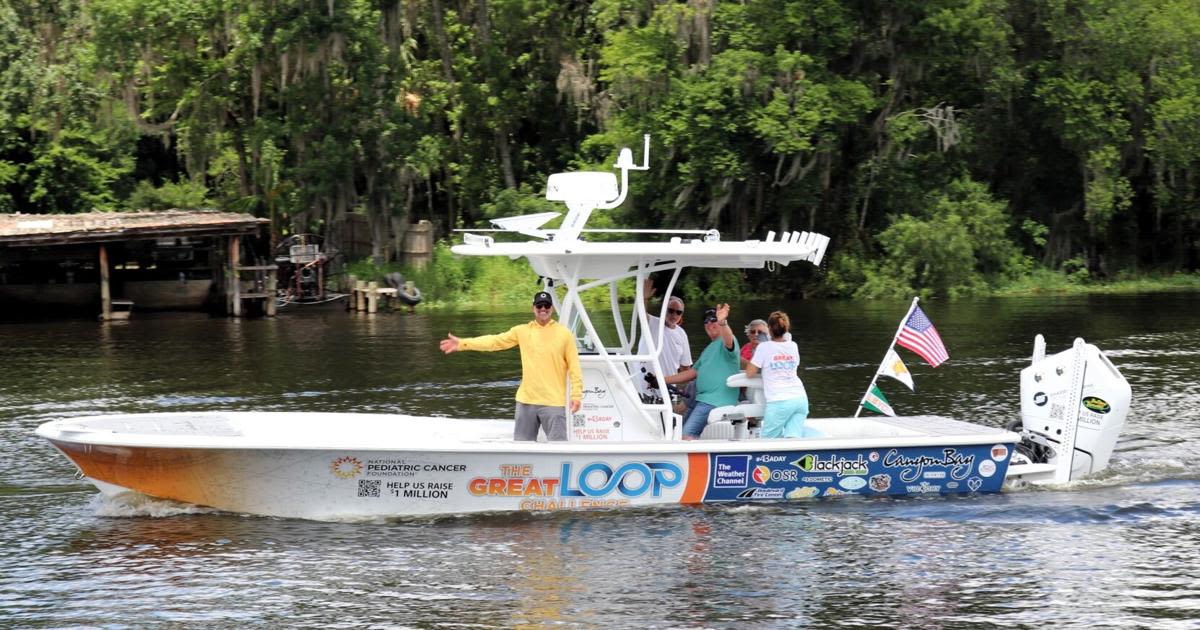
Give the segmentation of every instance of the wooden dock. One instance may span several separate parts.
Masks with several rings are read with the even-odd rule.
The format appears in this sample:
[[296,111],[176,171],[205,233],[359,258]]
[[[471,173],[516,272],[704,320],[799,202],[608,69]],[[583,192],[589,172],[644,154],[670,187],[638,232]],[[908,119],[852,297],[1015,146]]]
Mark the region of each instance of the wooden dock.
[[246,300],[263,300],[263,313],[274,314],[274,265],[239,265],[242,237],[256,234],[270,221],[245,214],[202,210],[175,211],[112,213],[101,212],[67,215],[0,214],[0,299],[16,304],[54,309],[99,305],[100,320],[127,319],[140,303],[124,293],[125,288],[139,287],[143,296],[151,295],[154,286],[169,285],[176,279],[181,286],[197,281],[197,290],[175,292],[175,300],[207,298],[206,287],[215,286],[237,299],[226,299],[227,313],[241,317]]

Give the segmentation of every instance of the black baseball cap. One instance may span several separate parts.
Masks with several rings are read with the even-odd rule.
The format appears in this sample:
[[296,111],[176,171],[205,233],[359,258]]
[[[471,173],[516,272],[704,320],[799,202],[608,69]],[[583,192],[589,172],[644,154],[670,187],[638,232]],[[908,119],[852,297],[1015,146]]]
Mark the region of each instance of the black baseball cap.
[[550,293],[542,291],[535,294],[533,298],[532,305],[544,304],[553,305],[552,297]]
[[703,318],[703,322],[705,324],[718,321],[717,312],[716,308],[708,308],[704,310]]

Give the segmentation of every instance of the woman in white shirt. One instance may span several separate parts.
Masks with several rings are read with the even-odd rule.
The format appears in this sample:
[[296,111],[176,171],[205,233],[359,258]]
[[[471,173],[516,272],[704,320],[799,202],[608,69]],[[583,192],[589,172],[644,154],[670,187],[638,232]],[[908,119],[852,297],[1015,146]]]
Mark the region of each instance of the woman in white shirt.
[[803,437],[805,420],[809,412],[809,404],[805,388],[797,373],[799,362],[798,345],[790,339],[790,321],[788,315],[781,311],[775,311],[768,317],[767,324],[771,337],[770,341],[760,342],[746,368],[746,375],[752,377],[762,373],[766,402],[761,434],[763,438],[783,437],[794,438]]

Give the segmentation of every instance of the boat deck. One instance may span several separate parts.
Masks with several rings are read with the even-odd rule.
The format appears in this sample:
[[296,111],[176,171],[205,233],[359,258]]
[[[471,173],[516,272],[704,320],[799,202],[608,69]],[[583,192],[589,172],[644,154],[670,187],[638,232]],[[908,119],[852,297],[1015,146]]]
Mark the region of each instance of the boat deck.
[[822,435],[800,439],[749,439],[737,440],[594,442],[513,442],[511,420],[463,419],[383,414],[268,412],[203,412],[78,417],[49,422],[38,428],[38,433],[48,439],[100,445],[116,445],[167,448],[361,450],[395,451],[488,452],[672,452],[870,448],[1014,443],[1020,440],[1017,433],[937,416],[809,419],[806,425]]

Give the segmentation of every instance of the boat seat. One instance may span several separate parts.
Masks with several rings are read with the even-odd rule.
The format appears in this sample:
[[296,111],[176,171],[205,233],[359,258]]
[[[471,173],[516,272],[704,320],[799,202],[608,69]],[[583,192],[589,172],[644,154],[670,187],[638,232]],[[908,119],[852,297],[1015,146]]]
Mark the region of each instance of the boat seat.
[[745,425],[744,420],[737,425],[725,420],[714,422],[710,422],[703,430],[699,439],[706,440],[726,440],[741,439],[746,436]]
[[707,424],[700,437],[702,439],[741,439],[747,436],[747,426],[751,418],[762,418],[765,407],[765,396],[761,377],[747,377],[743,371],[727,377],[726,385],[730,387],[745,388],[750,401],[716,408],[710,412]]

